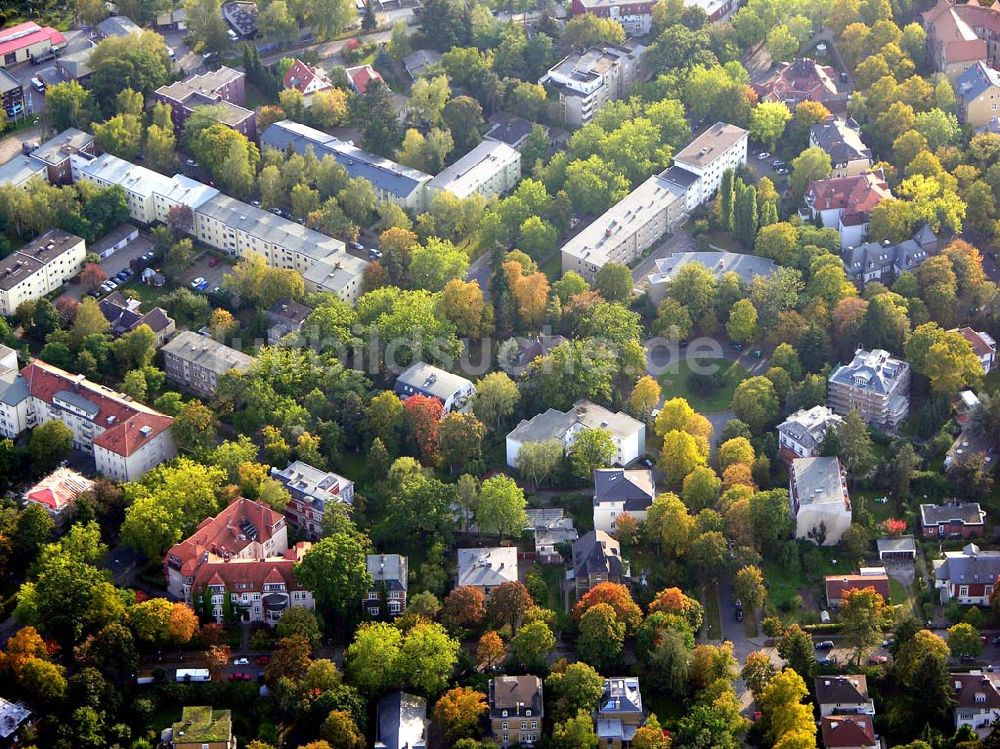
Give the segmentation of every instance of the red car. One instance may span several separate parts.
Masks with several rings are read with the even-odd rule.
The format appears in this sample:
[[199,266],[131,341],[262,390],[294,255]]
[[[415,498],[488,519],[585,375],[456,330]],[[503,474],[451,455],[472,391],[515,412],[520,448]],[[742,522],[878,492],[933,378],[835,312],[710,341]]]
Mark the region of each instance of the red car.
[[268,665],[270,661],[270,656],[266,655],[257,656],[253,659],[253,663],[257,665]]
[[250,672],[238,671],[233,671],[229,676],[229,681],[249,681],[253,680],[254,676]]
[[880,665],[884,664],[888,662],[888,657],[884,655],[872,654],[869,659],[869,665]]
[[220,258],[216,256],[212,256],[208,262],[209,267],[216,267],[220,262]]

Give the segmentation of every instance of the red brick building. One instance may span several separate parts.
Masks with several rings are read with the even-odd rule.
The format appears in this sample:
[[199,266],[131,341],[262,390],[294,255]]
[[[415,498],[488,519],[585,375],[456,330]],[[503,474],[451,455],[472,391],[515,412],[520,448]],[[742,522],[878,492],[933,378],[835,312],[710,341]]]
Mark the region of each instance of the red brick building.
[[985,513],[977,502],[944,505],[920,504],[922,534],[926,538],[961,538],[966,539],[982,537],[985,529]]

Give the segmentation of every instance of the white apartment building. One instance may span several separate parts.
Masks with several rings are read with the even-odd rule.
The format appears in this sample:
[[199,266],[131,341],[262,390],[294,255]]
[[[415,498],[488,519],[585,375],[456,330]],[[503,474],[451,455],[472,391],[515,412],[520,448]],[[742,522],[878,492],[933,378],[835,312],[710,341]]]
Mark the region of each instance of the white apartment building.
[[801,409],[790,415],[777,428],[779,439],[779,451],[786,460],[816,456],[820,451],[829,429],[838,429],[843,422],[843,418],[826,406],[818,405],[808,409]]
[[577,234],[561,248],[562,268],[564,273],[571,270],[592,281],[597,271],[608,262],[628,264],[686,217],[687,209],[684,190],[660,175],[653,175],[622,200]]
[[847,365],[839,366],[830,373],[828,384],[828,404],[833,411],[845,417],[854,408],[867,423],[885,429],[895,429],[908,416],[909,406],[910,368],[908,363],[892,356],[886,351],[879,349],[869,351],[858,349],[853,360]]
[[86,257],[86,245],[84,239],[59,229],[50,229],[38,237],[0,260],[0,314],[11,317],[23,302],[41,298],[57,289],[81,271]]
[[837,544],[852,523],[852,509],[846,483],[846,474],[838,457],[810,457],[794,459],[791,463],[789,492],[791,516],[795,523],[795,538],[810,540],[820,545],[832,546]]
[[687,146],[674,156],[673,166],[662,175],[687,191],[688,210],[693,210],[711,199],[720,186],[723,173],[728,169],[734,170],[746,165],[747,160],[749,132],[737,126],[721,122],[717,122],[691,141]]
[[153,467],[175,456],[177,451],[170,429],[173,419],[106,387],[90,382],[81,375],[74,375],[39,360],[34,360],[15,377],[9,376],[10,354],[0,357],[0,365],[7,369],[0,405],[0,421],[6,433],[17,434],[51,420],[59,420],[73,432],[73,447],[94,457],[97,472],[118,481],[135,481]]
[[73,181],[87,181],[101,187],[120,186],[125,190],[128,209],[132,219],[147,224],[153,223],[157,219],[154,195],[158,192],[163,193],[169,192],[173,186],[173,180],[167,176],[108,154],[95,157],[85,153],[79,153],[71,155],[71,168]]
[[447,191],[460,198],[466,198],[478,193],[486,198],[506,193],[515,187],[521,175],[521,153],[505,143],[487,140],[483,140],[467,154],[441,172],[426,184],[431,191]]
[[552,67],[538,82],[557,95],[560,114],[566,125],[579,127],[588,123],[597,111],[610,100],[626,98],[632,86],[641,79],[641,58],[647,47],[629,39],[622,45],[608,43],[595,46],[585,51],[571,54]]

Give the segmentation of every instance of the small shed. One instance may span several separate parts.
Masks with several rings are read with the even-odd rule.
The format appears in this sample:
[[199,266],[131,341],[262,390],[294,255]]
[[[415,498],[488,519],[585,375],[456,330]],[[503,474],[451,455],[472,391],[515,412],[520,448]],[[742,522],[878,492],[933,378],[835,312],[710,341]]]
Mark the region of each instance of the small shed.
[[880,560],[885,562],[896,561],[914,561],[916,554],[916,545],[913,536],[905,535],[907,536],[889,537],[881,538],[877,540],[877,547]]

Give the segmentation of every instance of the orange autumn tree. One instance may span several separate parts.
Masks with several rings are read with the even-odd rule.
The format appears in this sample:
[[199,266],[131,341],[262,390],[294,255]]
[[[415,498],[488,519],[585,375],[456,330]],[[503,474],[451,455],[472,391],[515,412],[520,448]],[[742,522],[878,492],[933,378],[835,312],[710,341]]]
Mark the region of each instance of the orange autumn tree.
[[459,586],[452,590],[445,599],[442,609],[442,618],[445,623],[455,627],[476,627],[482,623],[486,614],[484,595],[480,589],[472,586]]
[[481,718],[487,712],[486,694],[466,687],[456,687],[444,693],[437,702],[433,710],[433,716],[434,722],[443,727],[447,738],[451,741],[473,736],[478,733],[478,728]]
[[478,665],[485,669],[491,669],[502,662],[506,655],[504,644],[498,633],[493,630],[489,630],[482,635],[479,640],[476,653],[476,657]]
[[648,605],[648,613],[652,614],[658,611],[670,614],[676,614],[683,617],[691,626],[694,632],[700,631],[703,620],[703,608],[700,602],[686,595],[680,588],[670,587],[660,591]]
[[517,313],[524,326],[530,328],[537,327],[544,318],[549,298],[549,284],[546,275],[539,271],[526,273],[523,265],[516,260],[507,260],[502,265],[503,271],[507,276],[511,289],[517,303]]
[[424,465],[432,465],[436,461],[440,437],[440,422],[443,411],[443,405],[436,398],[415,394],[406,399],[404,406]]
[[601,603],[609,604],[615,612],[618,621],[625,623],[627,634],[634,634],[642,620],[642,611],[632,598],[627,586],[617,583],[605,582],[595,586],[580,598],[573,610],[573,616],[578,621],[591,608]]

